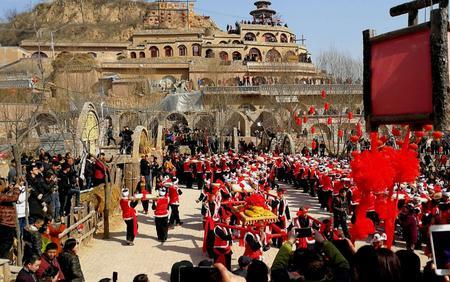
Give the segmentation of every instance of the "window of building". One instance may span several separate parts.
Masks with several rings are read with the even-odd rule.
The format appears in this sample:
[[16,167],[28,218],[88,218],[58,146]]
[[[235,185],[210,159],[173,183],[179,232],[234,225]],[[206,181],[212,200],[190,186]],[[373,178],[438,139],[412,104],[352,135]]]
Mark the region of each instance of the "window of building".
[[207,49],[206,52],[206,58],[213,58],[215,57],[214,52],[212,49]]
[[135,52],[131,52],[130,55],[131,58],[134,59],[136,58],[136,53]]
[[286,34],[281,34],[280,38],[280,42],[284,43],[288,43],[288,36],[287,38]]
[[232,54],[233,61],[238,61],[242,60],[242,56],[241,53],[240,53],[236,51]]
[[156,46],[152,46],[150,49],[150,53],[152,58],[159,57],[159,50]]
[[173,51],[172,47],[168,46],[166,46],[165,48],[164,46],[165,56],[168,57],[172,57],[173,55]]
[[273,43],[277,42],[277,40],[275,36],[276,35],[274,35],[271,33],[267,33],[263,35],[265,42]]
[[187,54],[187,49],[185,45],[182,45],[178,47],[179,51],[179,56],[186,56]]
[[228,61],[228,53],[224,51],[223,51],[219,53],[220,59],[223,61]]
[[199,44],[195,44],[192,46],[193,50],[193,56],[201,56],[201,46]]
[[244,37],[244,40],[247,41],[256,41],[256,37],[254,33],[248,32],[250,33],[246,33]]
[[145,52],[140,52],[139,54],[139,58],[145,58]]

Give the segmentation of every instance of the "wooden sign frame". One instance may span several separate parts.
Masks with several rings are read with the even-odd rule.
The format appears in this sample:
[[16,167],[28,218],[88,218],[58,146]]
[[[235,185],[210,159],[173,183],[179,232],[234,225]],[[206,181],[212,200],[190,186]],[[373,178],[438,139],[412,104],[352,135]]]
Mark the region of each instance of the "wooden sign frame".
[[[377,131],[379,126],[385,124],[408,124],[414,127],[420,127],[426,124],[433,124],[436,130],[446,130],[448,119],[447,115],[449,80],[448,34],[450,30],[448,18],[448,4],[449,0],[419,0],[400,5],[391,9],[391,16],[396,16],[408,13],[408,19],[409,27],[376,36],[374,30],[367,30],[363,31],[364,65],[363,74],[364,112],[367,130],[371,132]],[[372,105],[373,73],[372,62],[373,46],[377,43],[384,42],[388,43],[393,40],[403,37],[426,31],[429,31],[429,37],[431,68],[431,91],[432,107],[429,113],[392,114],[386,115],[378,115],[374,113]],[[432,10],[431,13],[430,21],[419,25],[417,23],[418,9],[424,8],[436,3],[439,2],[439,8]]]

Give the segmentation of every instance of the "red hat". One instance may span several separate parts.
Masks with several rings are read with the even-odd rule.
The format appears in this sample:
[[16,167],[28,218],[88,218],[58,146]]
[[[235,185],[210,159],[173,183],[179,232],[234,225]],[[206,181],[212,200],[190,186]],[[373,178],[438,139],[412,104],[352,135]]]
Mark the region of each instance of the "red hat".
[[303,216],[308,213],[309,209],[308,207],[300,207],[297,213],[297,216]]

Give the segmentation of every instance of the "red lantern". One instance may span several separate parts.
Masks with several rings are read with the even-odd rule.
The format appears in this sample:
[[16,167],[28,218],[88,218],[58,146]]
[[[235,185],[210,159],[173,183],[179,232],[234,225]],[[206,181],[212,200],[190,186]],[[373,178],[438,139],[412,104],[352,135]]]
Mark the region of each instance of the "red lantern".
[[298,117],[296,119],[296,123],[297,125],[301,125],[302,123],[302,119]]
[[317,144],[315,140],[313,140],[311,146],[313,150],[315,150],[317,146]]
[[349,120],[353,119],[353,113],[352,112],[348,112],[348,118]]
[[414,133],[415,137],[420,138],[424,137],[425,133],[422,131],[417,131],[415,132]]
[[315,134],[316,130],[315,131],[315,127],[311,127],[311,133],[314,134]]
[[328,117],[327,122],[328,125],[331,125],[332,123],[332,118],[330,117]]
[[308,117],[304,116],[303,119],[303,123],[307,123],[308,119]]
[[294,115],[295,120],[297,117],[298,119],[298,114],[295,110]]
[[398,128],[394,127],[392,129],[392,134],[397,137],[401,136],[401,132]]
[[443,137],[443,133],[440,131],[434,131],[432,134],[435,139],[441,139]]
[[359,121],[356,125],[356,129],[357,131],[361,131],[362,130],[362,126],[360,122]]
[[321,93],[321,96],[324,100],[326,97],[326,92],[324,88]]
[[353,134],[350,138],[351,142],[353,143],[357,143],[360,138],[358,136],[354,135]]
[[315,109],[312,105],[309,110],[309,114],[312,115],[314,115],[315,111]]
[[328,111],[330,107],[328,102],[327,101],[324,105],[324,109],[327,111]]
[[426,132],[429,132],[433,130],[433,126],[431,125],[424,125],[423,128]]
[[338,137],[341,138],[342,138],[344,133],[343,130],[338,130]]

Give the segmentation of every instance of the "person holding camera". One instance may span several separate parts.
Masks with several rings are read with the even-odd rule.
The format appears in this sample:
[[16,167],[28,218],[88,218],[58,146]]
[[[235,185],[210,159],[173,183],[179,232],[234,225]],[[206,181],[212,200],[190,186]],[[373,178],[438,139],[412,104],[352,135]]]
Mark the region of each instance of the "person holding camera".
[[15,186],[8,186],[4,181],[0,181],[0,258],[7,258],[10,250],[13,244],[16,231],[16,210],[14,204],[19,198],[20,192],[19,187]]
[[334,224],[334,229],[338,229],[340,225],[343,231],[346,238],[350,238],[350,235],[348,230],[347,219],[348,207],[347,192],[345,188],[341,188],[338,195],[333,199],[332,205]]
[[58,247],[55,243],[51,242],[46,246],[45,253],[41,257],[41,263],[39,268],[36,272],[36,277],[40,280],[45,280],[45,281],[49,280],[53,282],[60,281],[64,281],[64,276],[62,272],[59,264],[57,260]]

